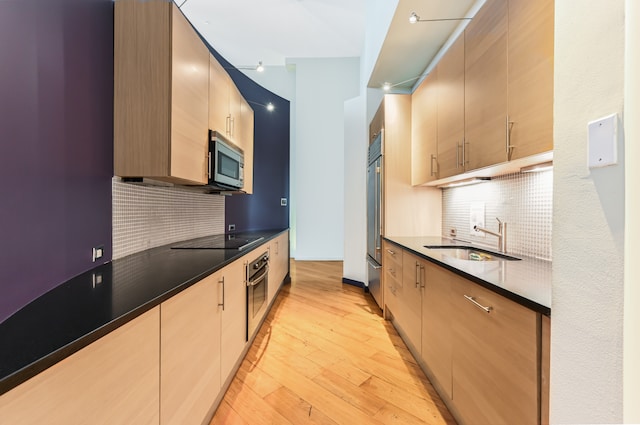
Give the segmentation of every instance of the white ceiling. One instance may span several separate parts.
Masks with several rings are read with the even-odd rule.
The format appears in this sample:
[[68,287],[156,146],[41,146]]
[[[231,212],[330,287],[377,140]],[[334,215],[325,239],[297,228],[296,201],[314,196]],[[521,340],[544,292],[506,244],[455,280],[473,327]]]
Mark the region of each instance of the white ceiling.
[[[363,53],[365,30],[365,0],[175,0],[190,21],[218,52],[237,68],[253,67],[261,60],[265,66],[284,66],[289,58],[359,57]],[[409,91],[452,34],[460,26],[461,21],[421,22],[411,25],[407,19],[413,10],[423,19],[461,18],[476,12],[475,4],[485,0],[400,0],[379,56],[368,83],[369,87],[379,87],[385,82],[395,84],[394,91]]]
[[284,66],[286,58],[357,57],[361,55],[364,43],[365,25],[365,0],[185,0],[175,0],[185,15],[200,32],[221,55],[236,67],[256,65],[261,60],[265,66]]

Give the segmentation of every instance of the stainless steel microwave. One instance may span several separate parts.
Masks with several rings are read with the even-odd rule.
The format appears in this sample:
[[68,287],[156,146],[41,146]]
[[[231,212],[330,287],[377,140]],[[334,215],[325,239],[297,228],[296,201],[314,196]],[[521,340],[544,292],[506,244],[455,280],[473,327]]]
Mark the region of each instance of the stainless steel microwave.
[[209,130],[209,165],[208,173],[209,185],[230,190],[242,190],[244,185],[244,154],[242,150],[229,141],[218,132]]

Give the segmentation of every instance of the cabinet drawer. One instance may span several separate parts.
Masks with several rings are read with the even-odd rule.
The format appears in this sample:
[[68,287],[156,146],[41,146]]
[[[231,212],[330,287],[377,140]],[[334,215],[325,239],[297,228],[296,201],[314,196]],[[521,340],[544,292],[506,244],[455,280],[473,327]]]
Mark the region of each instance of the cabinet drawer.
[[402,264],[402,249],[392,244],[384,243],[383,246],[383,266],[386,268],[393,268],[401,273],[396,273],[400,279],[401,278]]

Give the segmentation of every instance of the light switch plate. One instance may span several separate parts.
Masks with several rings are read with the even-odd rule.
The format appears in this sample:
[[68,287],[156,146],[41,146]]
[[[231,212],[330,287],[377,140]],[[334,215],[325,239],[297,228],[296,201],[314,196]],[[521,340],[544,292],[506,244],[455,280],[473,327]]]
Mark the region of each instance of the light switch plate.
[[485,233],[474,230],[474,226],[484,228],[485,224],[485,202],[472,202],[470,206],[470,210],[469,233],[474,236],[483,238],[486,237]]
[[592,168],[597,167],[602,167],[617,164],[617,114],[613,114],[588,123],[588,167]]

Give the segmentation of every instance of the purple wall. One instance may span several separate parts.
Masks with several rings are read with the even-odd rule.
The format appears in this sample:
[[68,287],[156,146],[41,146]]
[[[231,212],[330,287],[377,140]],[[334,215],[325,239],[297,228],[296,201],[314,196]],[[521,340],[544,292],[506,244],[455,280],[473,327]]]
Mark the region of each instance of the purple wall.
[[[289,228],[289,204],[285,207],[280,206],[281,197],[289,199],[289,176],[290,128],[290,102],[272,93],[256,83],[241,72],[235,69],[214,50],[209,48],[226,69],[230,69],[229,73],[243,96],[247,99],[254,110],[254,183],[252,195],[234,195],[225,199],[225,229],[231,224],[236,224],[236,231],[275,229]],[[256,104],[265,105],[270,102],[276,107],[271,113],[264,107]]]
[[111,261],[111,195],[113,120],[113,2],[109,0],[1,0],[0,5],[0,317],[0,322],[35,298],[70,278],[95,266],[91,259],[91,247],[104,244],[106,254],[100,261]]

